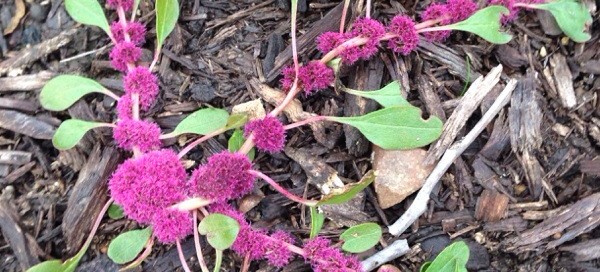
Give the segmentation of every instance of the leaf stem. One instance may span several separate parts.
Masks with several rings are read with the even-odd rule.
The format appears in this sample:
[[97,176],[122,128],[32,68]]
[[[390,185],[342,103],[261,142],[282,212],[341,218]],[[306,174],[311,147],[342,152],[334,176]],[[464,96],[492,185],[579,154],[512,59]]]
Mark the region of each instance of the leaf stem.
[[140,255],[131,263],[125,267],[119,270],[120,272],[128,270],[136,267],[140,265],[150,254],[152,250],[154,243],[154,237],[150,237],[145,247],[144,253],[143,251],[141,255]]
[[191,271],[187,263],[182,249],[181,244],[179,239],[176,239],[176,244],[179,258],[183,268],[185,272],[191,272]]
[[295,202],[311,207],[315,206],[318,202],[319,201],[305,199],[297,196],[293,194],[281,186],[276,182],[272,179],[263,173],[255,170],[249,170],[249,172],[255,176],[260,178],[264,180],[276,190],[280,193],[287,197],[289,199]]
[[121,98],[113,92],[105,88],[103,88],[100,92],[103,94],[108,96],[112,98],[116,101],[117,101]]
[[[198,145],[203,142],[226,131],[226,130],[227,129],[223,128],[210,133],[205,135],[192,142],[185,147],[179,152],[178,156],[180,159],[184,156],[190,151]],[[161,139],[165,139],[162,137],[166,137],[168,135],[171,137],[169,134],[166,134],[161,136]]]
[[302,126],[310,123],[315,122],[321,121],[326,119],[326,117],[324,116],[320,116],[316,115],[318,116],[312,116],[306,119],[284,126],[284,129],[287,130]]
[[215,266],[213,272],[219,272],[222,262],[223,256],[223,252],[224,251],[215,249],[216,253],[215,260]]
[[101,210],[96,219],[88,237],[83,246],[82,249],[87,249],[91,243],[96,232],[97,231],[100,224],[104,215],[114,200],[111,197],[106,203]]
[[199,238],[198,227],[198,211],[194,209],[193,214],[194,234],[194,240],[196,251],[197,257],[202,271],[205,272],[209,272],[209,270],[207,266],[203,257],[202,251]]
[[192,211],[209,205],[214,202],[212,200],[208,200],[198,197],[194,197],[196,198],[192,198],[184,200],[180,202],[169,207],[171,209],[175,209],[181,211]]
[[344,32],[345,25],[347,14],[347,12],[349,8],[350,0],[345,0],[341,17],[339,33],[343,34]]
[[366,18],[370,18],[371,16],[370,17],[371,11],[371,4],[372,6],[371,0],[367,0],[366,3],[366,9],[365,16]]

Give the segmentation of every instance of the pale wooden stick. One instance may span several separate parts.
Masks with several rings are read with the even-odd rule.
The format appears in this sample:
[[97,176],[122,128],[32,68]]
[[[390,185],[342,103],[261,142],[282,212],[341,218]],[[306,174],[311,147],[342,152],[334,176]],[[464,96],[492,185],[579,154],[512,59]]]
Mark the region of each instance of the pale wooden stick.
[[411,251],[406,240],[402,239],[403,240],[397,240],[387,247],[361,262],[362,267],[364,271],[371,271],[380,266],[405,254]]

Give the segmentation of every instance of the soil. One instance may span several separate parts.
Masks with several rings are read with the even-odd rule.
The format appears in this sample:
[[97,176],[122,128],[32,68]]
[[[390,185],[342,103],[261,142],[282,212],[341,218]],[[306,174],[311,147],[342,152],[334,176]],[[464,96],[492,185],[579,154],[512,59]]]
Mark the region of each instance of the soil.
[[[500,64],[504,65],[500,85],[491,92],[458,132],[458,139],[470,131],[510,78],[519,81],[509,104],[447,172],[431,195],[428,212],[400,237],[385,234],[380,246],[359,255],[366,258],[398,238],[407,239],[412,252],[392,261],[402,271],[415,271],[453,240],[465,240],[471,249],[468,271],[600,271],[600,77],[600,31],[595,2],[586,1],[596,20],[591,28],[592,39],[584,44],[573,43],[560,34],[550,16],[541,12],[522,12],[516,22],[505,26],[515,39],[505,45],[493,45],[465,33],[455,33],[445,44],[422,42],[418,51],[406,57],[383,51],[372,59],[343,69],[340,83],[355,89],[376,89],[397,79],[411,104],[421,107],[426,115],[435,115],[445,120],[451,116],[468,84]],[[107,63],[110,41],[98,28],[79,26],[68,17],[61,0],[0,0],[0,26],[5,32],[23,2],[26,12],[12,32],[0,37],[0,271],[20,271],[49,258],[68,259],[80,249],[98,212],[107,199],[106,181],[118,163],[130,155],[115,149],[109,129],[88,133],[76,148],[61,152],[52,147],[51,136],[61,121],[71,117],[110,122],[114,119],[114,99],[98,95],[88,96],[63,113],[43,111],[38,101],[39,89],[54,75],[72,73],[94,78],[113,91],[122,93],[121,78]],[[265,91],[270,87],[277,88],[281,67],[290,63],[289,8],[288,1],[223,1],[190,0],[181,2],[181,16],[175,31],[167,40],[158,68],[162,93],[160,100],[147,114],[167,132],[193,110],[208,106],[230,109],[235,105],[260,98],[268,111],[278,90]],[[320,193],[309,183],[318,184],[329,173],[336,173],[345,183],[359,180],[371,167],[371,146],[359,133],[347,127],[331,124],[289,130],[285,152],[271,155],[258,153],[255,166],[294,192],[316,198]],[[298,238],[307,238],[309,228],[308,210],[292,203],[262,184],[238,203],[257,227],[288,230]],[[371,220],[383,226],[393,223],[407,209],[414,196],[383,211],[372,188],[367,188],[363,200],[330,212],[322,236],[337,237],[352,222]],[[302,63],[318,56],[313,40],[319,33],[338,29],[342,3],[301,0],[299,8],[298,43]],[[109,240],[123,231],[139,227],[127,219],[113,220],[106,217],[77,271],[117,271],[118,267],[106,257]],[[357,115],[376,109],[376,104],[331,90],[300,98],[305,112],[335,115]],[[399,12],[416,17],[431,1],[375,1],[372,16],[385,22]],[[139,271],[182,271],[174,246],[158,245]],[[215,138],[194,149],[186,159],[191,163],[202,163],[207,156],[226,149],[229,133]],[[152,29],[154,24],[152,1],[142,1],[140,19]],[[238,271],[243,259],[229,252],[224,260],[224,271]],[[282,271],[309,271],[308,267],[298,258]],[[144,62],[150,62],[155,31],[149,31]],[[352,1],[349,22],[355,19],[365,1]],[[262,262],[253,262],[249,271],[276,271]],[[193,259],[193,244],[189,238],[183,245],[185,254]],[[189,138],[164,143],[178,150]]]

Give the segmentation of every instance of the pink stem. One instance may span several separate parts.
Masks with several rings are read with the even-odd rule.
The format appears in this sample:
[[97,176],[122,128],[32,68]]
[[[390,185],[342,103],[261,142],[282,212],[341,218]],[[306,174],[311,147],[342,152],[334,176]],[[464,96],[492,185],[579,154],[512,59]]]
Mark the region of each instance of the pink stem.
[[121,98],[113,92],[107,89],[103,89],[101,92],[101,93],[110,97],[117,101]]
[[525,8],[536,9],[537,7],[538,6],[534,4],[520,3],[514,3],[513,7],[520,7]]
[[146,244],[144,252],[140,255],[131,263],[119,271],[125,271],[133,268],[138,266],[149,256],[152,251],[153,246],[154,242],[154,237],[150,237],[147,244]]
[[97,231],[100,224],[104,215],[110,206],[110,204],[114,201],[111,197],[106,203],[101,210],[98,216],[94,222],[94,224],[82,248],[88,248],[91,243],[96,232]]
[[417,30],[417,33],[432,32],[436,31],[440,31],[453,30],[448,26],[439,26],[435,27],[430,27],[424,28]]
[[415,25],[415,29],[417,30],[435,25],[445,20],[451,18],[448,16],[445,16],[435,19],[428,20]]
[[345,24],[347,15],[348,7],[349,9],[350,0],[345,0],[344,3],[343,9],[341,17],[340,26],[339,32],[342,34],[344,33]]
[[339,55],[348,48],[350,48],[362,45],[366,43],[370,39],[363,37],[355,37],[343,43],[322,57],[320,61],[321,63],[326,64],[333,59]]
[[367,0],[366,3],[366,12],[365,16],[366,18],[370,18],[371,10],[371,0]]
[[282,187],[268,176],[261,172],[253,170],[248,171],[254,175],[264,180],[279,192],[291,200],[307,206],[315,206],[318,202],[314,200],[310,200],[306,199],[296,196]]
[[246,154],[251,150],[254,145],[254,136],[255,135],[251,134],[250,135],[246,140],[242,146],[237,152],[242,154]]
[[283,111],[283,110],[288,104],[292,102],[295,97],[300,91],[298,87],[297,77],[293,84],[288,93],[282,102],[274,109],[269,113],[269,115],[274,117],[276,116]]
[[201,268],[203,272],[209,272],[209,270],[207,266],[203,257],[202,251],[199,238],[198,227],[198,211],[194,209],[193,213],[194,235],[194,239],[197,257]]
[[293,6],[292,5],[291,24],[291,36],[293,59],[295,72],[296,76],[296,80],[299,73],[299,64],[297,48],[296,32],[297,8],[297,0]]
[[308,118],[307,119],[290,124],[284,126],[284,129],[287,130],[302,126],[310,123],[315,122],[321,121],[326,119],[326,117],[322,116],[312,116]]
[[193,142],[189,144],[183,149],[179,152],[178,156],[180,159],[184,156],[190,151],[198,145],[203,142],[209,139],[226,131],[225,129],[220,129],[216,131],[203,136]]
[[292,252],[297,254],[301,256],[305,256],[306,254],[306,252],[301,248],[289,243],[273,238],[267,235],[264,235],[265,238],[271,241],[282,244],[282,245],[286,246],[286,248]]
[[185,259],[185,257],[179,239],[177,239],[176,242],[177,249],[180,261],[185,272],[191,272],[191,271]]

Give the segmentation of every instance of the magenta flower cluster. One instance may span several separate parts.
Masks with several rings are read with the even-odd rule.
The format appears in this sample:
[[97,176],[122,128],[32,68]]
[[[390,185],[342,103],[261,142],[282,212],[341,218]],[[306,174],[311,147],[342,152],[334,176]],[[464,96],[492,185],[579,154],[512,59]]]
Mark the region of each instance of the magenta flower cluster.
[[113,137],[120,147],[127,150],[133,150],[134,147],[138,147],[141,152],[146,152],[157,149],[161,146],[161,142],[159,138],[161,133],[160,127],[154,123],[145,121],[129,119],[122,119],[117,122],[116,126],[113,131]]
[[[318,61],[312,61],[305,65],[300,67],[299,66],[298,81],[298,88],[304,91],[305,95],[309,95],[317,91],[325,89],[334,81],[335,77],[333,69]],[[293,66],[290,66],[283,69],[283,74],[284,76],[281,81],[284,90],[289,90],[293,85],[296,74]]]
[[254,136],[254,143],[258,149],[266,152],[273,153],[283,150],[285,142],[285,132],[283,124],[275,116],[268,115],[261,119],[253,120],[246,124],[244,128],[244,136],[249,137],[253,132]]
[[317,237],[308,241],[304,244],[305,258],[311,265],[315,272],[346,271],[363,271],[360,262],[356,257],[344,255],[339,249],[331,246],[331,242],[327,239],[321,237]]
[[507,15],[503,15],[501,19],[502,19],[502,23],[507,23],[514,20],[518,15],[519,9],[519,8],[515,6],[516,3],[535,4],[543,3],[545,1],[543,0],[524,0],[520,1],[514,0],[490,0],[488,5],[499,5],[504,6],[509,10],[509,14]]

